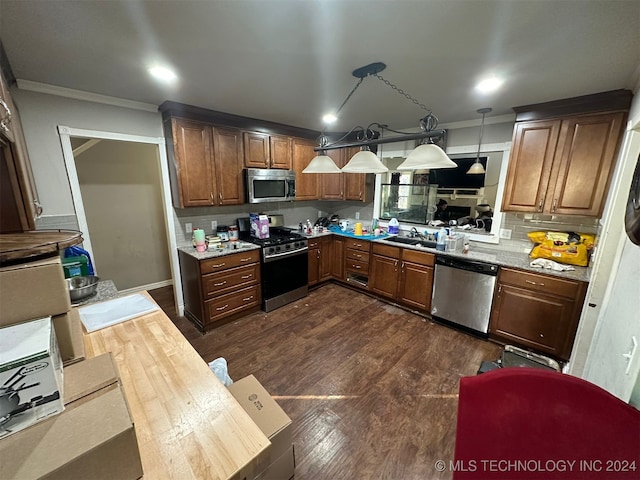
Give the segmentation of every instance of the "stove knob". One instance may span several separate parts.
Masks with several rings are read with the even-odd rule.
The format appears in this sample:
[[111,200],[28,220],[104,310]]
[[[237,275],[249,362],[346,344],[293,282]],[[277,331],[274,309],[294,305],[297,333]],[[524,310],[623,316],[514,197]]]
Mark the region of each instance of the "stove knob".
[[292,248],[292,244],[288,243],[290,244],[286,244],[285,247],[285,249],[290,250]]
[[281,250],[281,246],[279,244],[276,248],[275,246],[277,252],[279,252]]

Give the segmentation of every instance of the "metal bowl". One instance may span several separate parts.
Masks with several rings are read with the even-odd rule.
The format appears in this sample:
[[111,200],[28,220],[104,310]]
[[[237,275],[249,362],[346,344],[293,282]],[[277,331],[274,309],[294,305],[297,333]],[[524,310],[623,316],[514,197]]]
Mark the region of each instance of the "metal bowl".
[[71,301],[75,301],[83,299],[96,293],[99,277],[91,275],[87,276],[77,276],[66,279]]

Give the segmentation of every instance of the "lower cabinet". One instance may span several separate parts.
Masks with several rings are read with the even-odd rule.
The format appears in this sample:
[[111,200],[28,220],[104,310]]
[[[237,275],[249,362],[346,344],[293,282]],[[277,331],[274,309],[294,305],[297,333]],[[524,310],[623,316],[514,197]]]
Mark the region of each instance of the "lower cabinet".
[[430,253],[373,243],[370,265],[370,282],[369,289],[373,292],[419,310],[429,311],[431,304],[431,295],[433,284],[433,279],[435,256]]
[[345,238],[338,236],[332,236],[333,238],[331,243],[332,247],[331,264],[331,277],[336,280],[345,281]]
[[183,285],[183,291],[185,307],[185,316],[192,321],[203,331],[219,326],[247,313],[251,310],[258,310],[261,303],[260,270],[260,255],[259,250],[255,250],[201,260],[189,254],[179,250],[180,267]]
[[369,281],[369,255],[371,242],[352,238],[347,238],[344,243],[345,250],[344,261],[344,280],[351,285],[363,289],[368,289]]
[[325,236],[309,239],[308,244],[309,251],[308,256],[308,282],[309,286],[328,280],[332,278],[332,252],[333,248],[331,236]]
[[530,348],[563,360],[569,360],[588,283],[507,268],[501,268],[498,277],[492,311],[489,333],[489,337],[502,342]]

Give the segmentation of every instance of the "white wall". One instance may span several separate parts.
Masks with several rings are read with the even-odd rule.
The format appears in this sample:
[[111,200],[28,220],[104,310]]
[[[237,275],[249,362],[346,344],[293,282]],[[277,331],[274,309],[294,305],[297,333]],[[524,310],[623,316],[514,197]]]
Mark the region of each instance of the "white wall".
[[74,128],[152,137],[163,137],[161,114],[157,112],[151,112],[56,96],[13,88],[11,92],[20,114],[39,199],[43,207],[43,215],[71,215],[75,214],[57,126],[62,125]]

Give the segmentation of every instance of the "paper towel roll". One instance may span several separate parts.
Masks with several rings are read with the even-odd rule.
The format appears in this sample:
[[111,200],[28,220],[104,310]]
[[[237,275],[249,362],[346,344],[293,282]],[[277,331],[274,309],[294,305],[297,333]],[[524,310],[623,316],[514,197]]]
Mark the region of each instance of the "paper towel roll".
[[196,242],[204,242],[205,238],[205,234],[204,230],[200,229],[197,229],[193,231],[193,236]]

